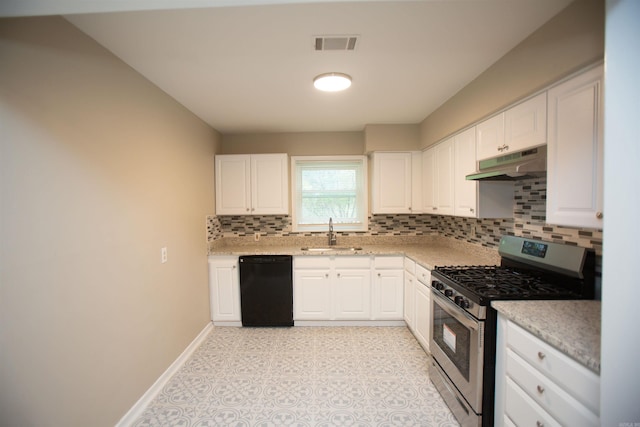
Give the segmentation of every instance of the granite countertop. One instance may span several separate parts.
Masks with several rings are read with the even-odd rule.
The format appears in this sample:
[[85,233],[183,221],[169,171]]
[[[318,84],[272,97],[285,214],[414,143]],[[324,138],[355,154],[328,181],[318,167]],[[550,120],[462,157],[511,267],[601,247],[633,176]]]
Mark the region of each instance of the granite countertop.
[[494,301],[490,304],[500,313],[512,321],[598,374],[600,373],[601,301],[571,300],[558,300],[556,301]]
[[210,245],[209,256],[226,255],[273,255],[284,254],[297,256],[340,255],[398,255],[407,256],[426,268],[432,270],[435,266],[456,265],[499,265],[500,257],[496,249],[492,249],[446,237],[435,235],[415,237],[390,237],[372,238],[368,237],[356,238],[342,238],[338,243],[337,248],[359,248],[359,250],[346,250],[314,251],[302,250],[303,246],[315,248],[327,247],[326,239],[287,237],[261,238],[258,242],[247,239],[223,239]]

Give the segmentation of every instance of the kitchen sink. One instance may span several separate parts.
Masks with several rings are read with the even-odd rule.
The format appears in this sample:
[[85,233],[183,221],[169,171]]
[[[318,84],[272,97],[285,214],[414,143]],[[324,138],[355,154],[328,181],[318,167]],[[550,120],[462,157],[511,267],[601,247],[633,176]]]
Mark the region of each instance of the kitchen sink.
[[355,247],[333,246],[327,246],[325,247],[302,247],[301,249],[302,251],[317,252],[340,251],[352,251],[350,252],[358,251],[364,249],[361,247]]

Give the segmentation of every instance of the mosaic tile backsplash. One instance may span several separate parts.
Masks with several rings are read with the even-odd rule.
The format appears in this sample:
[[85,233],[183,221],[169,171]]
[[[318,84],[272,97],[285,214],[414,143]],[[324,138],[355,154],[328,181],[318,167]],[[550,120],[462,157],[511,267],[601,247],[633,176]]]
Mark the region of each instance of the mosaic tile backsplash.
[[[546,177],[515,181],[514,211],[513,218],[503,219],[479,219],[423,214],[373,215],[369,217],[369,232],[338,233],[339,236],[418,236],[438,234],[484,246],[497,248],[502,235],[516,235],[581,246],[595,249],[598,254],[602,254],[602,230],[565,227],[546,224]],[[207,221],[207,238],[209,242],[225,237],[238,237],[251,236],[258,231],[262,236],[273,237],[300,236],[301,234],[292,232],[291,220],[290,216],[208,216]],[[304,233],[305,236],[323,235],[326,233]]]

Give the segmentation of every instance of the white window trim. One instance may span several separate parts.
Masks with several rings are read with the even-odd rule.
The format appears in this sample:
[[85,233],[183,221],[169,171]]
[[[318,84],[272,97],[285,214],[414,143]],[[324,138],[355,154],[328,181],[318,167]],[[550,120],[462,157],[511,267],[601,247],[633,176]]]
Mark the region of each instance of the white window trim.
[[363,221],[359,226],[334,224],[334,231],[355,232],[368,231],[369,196],[368,181],[368,169],[367,156],[359,155],[345,155],[341,156],[291,156],[291,184],[290,188],[291,196],[292,232],[323,232],[327,231],[327,225],[310,226],[300,227],[297,220],[297,169],[296,162],[301,161],[358,161],[362,162],[362,170],[363,178],[362,182],[363,188],[361,189],[363,196]]

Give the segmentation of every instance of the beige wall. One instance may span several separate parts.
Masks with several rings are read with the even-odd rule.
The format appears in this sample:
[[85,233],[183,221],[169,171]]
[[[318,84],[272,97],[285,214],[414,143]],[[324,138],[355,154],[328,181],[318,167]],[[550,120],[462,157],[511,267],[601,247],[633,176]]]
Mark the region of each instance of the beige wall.
[[307,133],[277,133],[255,134],[230,134],[222,136],[222,154],[252,154],[275,153],[287,153],[291,155],[364,155],[364,144],[362,132],[309,132]]
[[420,126],[416,124],[390,125],[371,124],[365,126],[364,134],[365,142],[365,151],[368,153],[376,151],[406,151],[419,150],[420,134]]
[[424,120],[421,124],[421,148],[427,147],[462,128],[489,115],[587,65],[602,59],[604,54],[604,0],[577,0],[522,42]]
[[[0,426],[113,426],[209,322],[205,216],[214,212],[213,157],[219,147],[219,134],[60,17],[0,20],[0,116],[2,123],[0,166],[1,176],[0,263]],[[168,247],[168,263],[160,264],[160,247]]]

